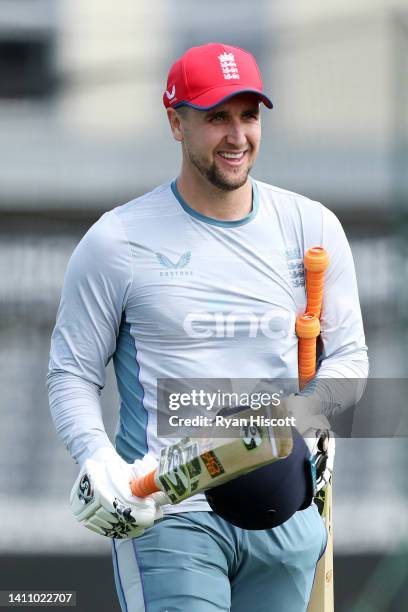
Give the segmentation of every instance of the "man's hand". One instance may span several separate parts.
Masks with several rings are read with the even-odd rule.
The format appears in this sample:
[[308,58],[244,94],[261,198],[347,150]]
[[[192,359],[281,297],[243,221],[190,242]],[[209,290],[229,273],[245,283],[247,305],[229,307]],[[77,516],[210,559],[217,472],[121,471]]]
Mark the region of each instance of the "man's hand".
[[295,417],[295,427],[304,438],[309,437],[310,430],[330,430],[330,424],[323,412],[320,402],[310,398],[299,395],[291,395],[282,399],[281,406],[287,411],[289,415]]
[[166,500],[150,498],[143,499],[133,496],[130,491],[130,480],[155,468],[157,464],[155,460],[148,456],[131,465],[122,460],[114,450],[109,448],[99,449],[90,459],[86,460],[71,491],[70,502],[72,511],[77,520],[86,527],[99,534],[114,538],[127,538],[140,536],[145,529],[153,525],[154,521],[162,516],[159,504]]
[[334,462],[335,450],[335,440],[333,432],[330,431],[330,425],[327,419],[322,412],[320,404],[312,399],[298,395],[293,395],[284,399],[282,403],[290,415],[295,417],[296,422],[295,427],[303,437],[310,452],[310,459],[314,476],[314,495],[324,487],[329,481],[332,475]]
[[305,435],[305,441],[311,454],[310,459],[314,476],[314,496],[327,485],[332,476],[334,464],[335,450],[335,439],[333,433],[328,430],[310,430]]

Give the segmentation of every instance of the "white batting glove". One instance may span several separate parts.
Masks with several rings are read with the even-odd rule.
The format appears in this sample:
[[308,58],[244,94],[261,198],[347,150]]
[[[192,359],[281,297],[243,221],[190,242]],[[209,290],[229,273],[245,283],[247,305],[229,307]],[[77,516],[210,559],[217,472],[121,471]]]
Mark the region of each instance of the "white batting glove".
[[[311,430],[330,430],[330,423],[322,412],[321,404],[313,399],[299,395],[290,395],[282,400],[281,405],[289,414],[295,418],[295,422],[294,425],[298,431],[304,438],[308,437]],[[312,433],[312,437],[314,440],[314,436]]]
[[153,525],[154,521],[161,517],[162,513],[156,501],[150,497],[143,499],[132,495],[129,484],[131,479],[150,471],[143,461],[137,461],[131,465],[122,460],[113,448],[101,448],[92,457],[86,460],[71,491],[70,500],[71,510],[78,521],[86,527],[99,534],[114,538],[127,538],[140,536],[145,529]]
[[304,439],[307,446],[310,452],[311,458],[315,471],[315,494],[323,488],[328,483],[332,476],[334,463],[335,449],[335,440],[333,432],[330,431],[330,423],[322,412],[320,403],[310,398],[299,395],[291,395],[283,400],[283,404],[291,416],[295,417],[295,426]]
[[326,486],[332,477],[334,464],[335,450],[335,439],[332,431],[326,430],[310,430],[305,434],[304,438],[311,454],[311,460],[315,469],[315,495]]

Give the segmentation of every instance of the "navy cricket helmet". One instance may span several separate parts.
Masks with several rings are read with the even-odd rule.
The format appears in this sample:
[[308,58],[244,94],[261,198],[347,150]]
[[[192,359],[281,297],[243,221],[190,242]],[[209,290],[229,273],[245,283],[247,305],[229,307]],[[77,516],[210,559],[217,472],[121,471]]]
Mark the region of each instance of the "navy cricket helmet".
[[208,503],[215,513],[230,523],[238,527],[249,530],[261,530],[277,527],[289,519],[296,511],[306,509],[313,501],[313,481],[310,460],[310,453],[303,438],[296,429],[292,427],[293,441],[293,450],[289,456],[273,463],[262,467],[219,486],[210,489],[205,492]]

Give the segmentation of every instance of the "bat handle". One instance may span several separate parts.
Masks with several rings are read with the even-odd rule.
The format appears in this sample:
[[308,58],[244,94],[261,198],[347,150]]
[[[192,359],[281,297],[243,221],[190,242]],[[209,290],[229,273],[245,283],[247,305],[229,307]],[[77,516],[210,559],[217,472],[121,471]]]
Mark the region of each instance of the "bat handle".
[[304,259],[304,264],[306,269],[313,272],[324,272],[327,268],[329,264],[329,257],[327,251],[322,247],[311,247],[306,253]]
[[298,346],[298,359],[299,381],[299,387],[301,391],[310,379],[314,377],[316,370],[316,339],[320,333],[320,322],[315,314],[306,312],[304,315],[299,315],[296,320],[296,333],[299,339]]
[[323,296],[323,289],[325,272],[329,264],[329,257],[327,251],[321,247],[312,247],[305,253],[304,262],[306,273],[307,305],[306,312],[313,312],[319,319],[320,317]]
[[149,473],[135,478],[130,482],[130,488],[133,495],[139,497],[145,497],[161,490],[156,481],[156,470],[154,470]]

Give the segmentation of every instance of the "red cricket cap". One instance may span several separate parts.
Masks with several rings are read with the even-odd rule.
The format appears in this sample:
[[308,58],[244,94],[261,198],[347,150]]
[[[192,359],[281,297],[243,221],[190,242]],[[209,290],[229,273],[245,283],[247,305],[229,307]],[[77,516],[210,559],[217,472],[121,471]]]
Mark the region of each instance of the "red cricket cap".
[[210,43],[205,45],[190,48],[182,57],[175,62],[169,71],[166,90],[163,95],[163,101],[166,108],[176,108],[183,105],[189,106],[200,110],[208,110],[223,103],[230,98],[241,93],[255,93],[268,108],[273,108],[271,100],[263,93],[262,77],[254,57],[248,52],[240,48],[219,43]]

